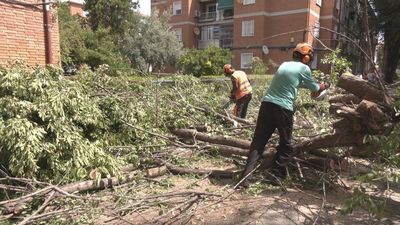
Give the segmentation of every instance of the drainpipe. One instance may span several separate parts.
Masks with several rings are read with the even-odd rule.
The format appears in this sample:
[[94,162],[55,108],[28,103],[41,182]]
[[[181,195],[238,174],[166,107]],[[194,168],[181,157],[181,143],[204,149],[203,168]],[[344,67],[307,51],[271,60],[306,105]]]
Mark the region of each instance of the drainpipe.
[[44,28],[45,48],[46,65],[47,64],[53,64],[52,47],[51,36],[52,38],[51,29],[51,18],[50,5],[49,0],[43,0],[43,10]]
[[307,12],[306,23],[306,29],[308,29],[304,31],[303,36],[303,42],[309,43],[308,42],[308,31],[307,31],[309,28],[309,24],[311,12],[311,4],[310,0],[308,0],[307,3],[308,5],[307,6],[309,10],[308,14]]

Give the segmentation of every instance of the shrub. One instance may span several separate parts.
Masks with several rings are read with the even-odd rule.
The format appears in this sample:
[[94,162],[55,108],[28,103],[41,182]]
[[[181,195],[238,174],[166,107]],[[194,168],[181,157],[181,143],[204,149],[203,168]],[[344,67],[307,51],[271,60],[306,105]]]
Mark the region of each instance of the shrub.
[[253,57],[252,60],[252,74],[266,74],[267,70],[267,65],[258,57]]
[[228,49],[222,49],[216,46],[211,46],[203,50],[190,49],[180,58],[179,62],[179,66],[183,73],[187,74],[191,74],[198,77],[205,75],[218,75],[222,73],[222,69],[224,65],[232,60],[232,55]]

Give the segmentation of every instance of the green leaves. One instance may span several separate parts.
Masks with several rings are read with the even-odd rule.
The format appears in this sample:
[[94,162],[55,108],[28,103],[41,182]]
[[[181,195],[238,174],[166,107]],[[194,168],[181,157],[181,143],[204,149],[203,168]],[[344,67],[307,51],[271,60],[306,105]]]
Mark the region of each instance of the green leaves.
[[186,52],[179,60],[180,69],[181,68],[185,74],[191,74],[198,77],[205,75],[218,75],[222,74],[223,70],[222,69],[224,65],[232,60],[232,55],[228,49],[222,49],[216,46],[211,46],[203,50],[191,49]]
[[112,171],[117,167],[117,161],[105,152],[91,134],[93,133],[92,127],[99,127],[104,119],[101,111],[96,102],[90,99],[85,87],[78,82],[65,79],[61,77],[60,70],[50,68],[46,69],[36,69],[32,73],[28,72],[21,67],[15,67],[0,77],[0,146],[1,164],[8,168],[11,173],[16,176],[34,177],[53,180],[57,181],[61,179],[65,181],[79,179],[87,176],[87,171],[93,168],[93,166],[105,167]]
[[331,68],[330,81],[331,84],[336,84],[339,76],[343,73],[347,71],[351,71],[350,67],[351,67],[352,64],[345,58],[340,56],[341,50],[342,49],[337,48],[336,50],[332,52],[325,56],[325,58],[321,60],[323,64],[331,64]]
[[130,60],[134,68],[145,74],[149,72],[149,66],[151,65],[154,71],[162,69],[167,65],[174,66],[182,53],[181,44],[176,37],[175,33],[171,30],[171,26],[167,24],[167,18],[159,17],[157,13],[154,11],[150,17],[142,17],[138,20],[133,21],[126,33],[120,39],[122,51]]
[[[93,30],[88,26],[87,21],[77,16],[71,16],[67,5],[61,4],[58,11],[60,24],[60,36],[61,58],[63,66],[68,65],[73,65],[77,67],[82,64],[86,64],[94,68],[96,68],[103,64],[109,64],[113,73],[117,69],[129,69],[130,67],[127,58],[123,56],[118,45],[116,44],[114,35],[116,31],[112,30],[112,26],[105,26],[106,28],[100,26]],[[90,1],[85,4],[95,4]],[[94,19],[91,16],[90,19]]]

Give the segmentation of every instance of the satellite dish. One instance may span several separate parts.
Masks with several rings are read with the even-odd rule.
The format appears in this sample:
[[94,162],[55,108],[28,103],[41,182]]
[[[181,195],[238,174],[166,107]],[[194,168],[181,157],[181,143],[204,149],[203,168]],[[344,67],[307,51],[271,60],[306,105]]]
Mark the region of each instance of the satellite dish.
[[266,56],[269,52],[269,50],[267,46],[265,45],[263,45],[262,47],[262,51]]
[[194,27],[193,31],[195,35],[199,35],[200,33],[200,31],[198,27]]

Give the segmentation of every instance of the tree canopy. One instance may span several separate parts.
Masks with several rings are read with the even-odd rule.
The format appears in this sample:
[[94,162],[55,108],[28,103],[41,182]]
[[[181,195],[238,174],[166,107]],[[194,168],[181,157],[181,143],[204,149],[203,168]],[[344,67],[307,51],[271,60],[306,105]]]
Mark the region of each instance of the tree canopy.
[[165,15],[159,17],[156,12],[149,17],[143,17],[136,23],[132,24],[125,35],[123,36],[121,45],[123,53],[130,59],[132,64],[136,66],[136,68],[143,72],[147,72],[150,65],[156,69],[160,69],[167,64],[174,65],[178,60],[181,54],[181,45],[176,37],[175,33],[171,29],[167,22],[169,17]]
[[110,28],[112,34],[113,33],[122,34],[127,28],[132,20],[132,17],[134,17],[133,9],[138,7],[138,3],[130,0],[85,0],[85,9],[89,14],[89,21],[93,29],[96,30],[101,27]]
[[119,50],[119,46],[115,44],[113,36],[110,34],[109,29],[101,28],[94,31],[87,25],[86,21],[78,16],[71,16],[67,5],[61,4],[59,9],[60,33],[61,60],[63,65],[73,65],[86,64],[93,68],[94,68],[102,64],[107,64],[114,68],[129,68],[128,60],[125,58]]

